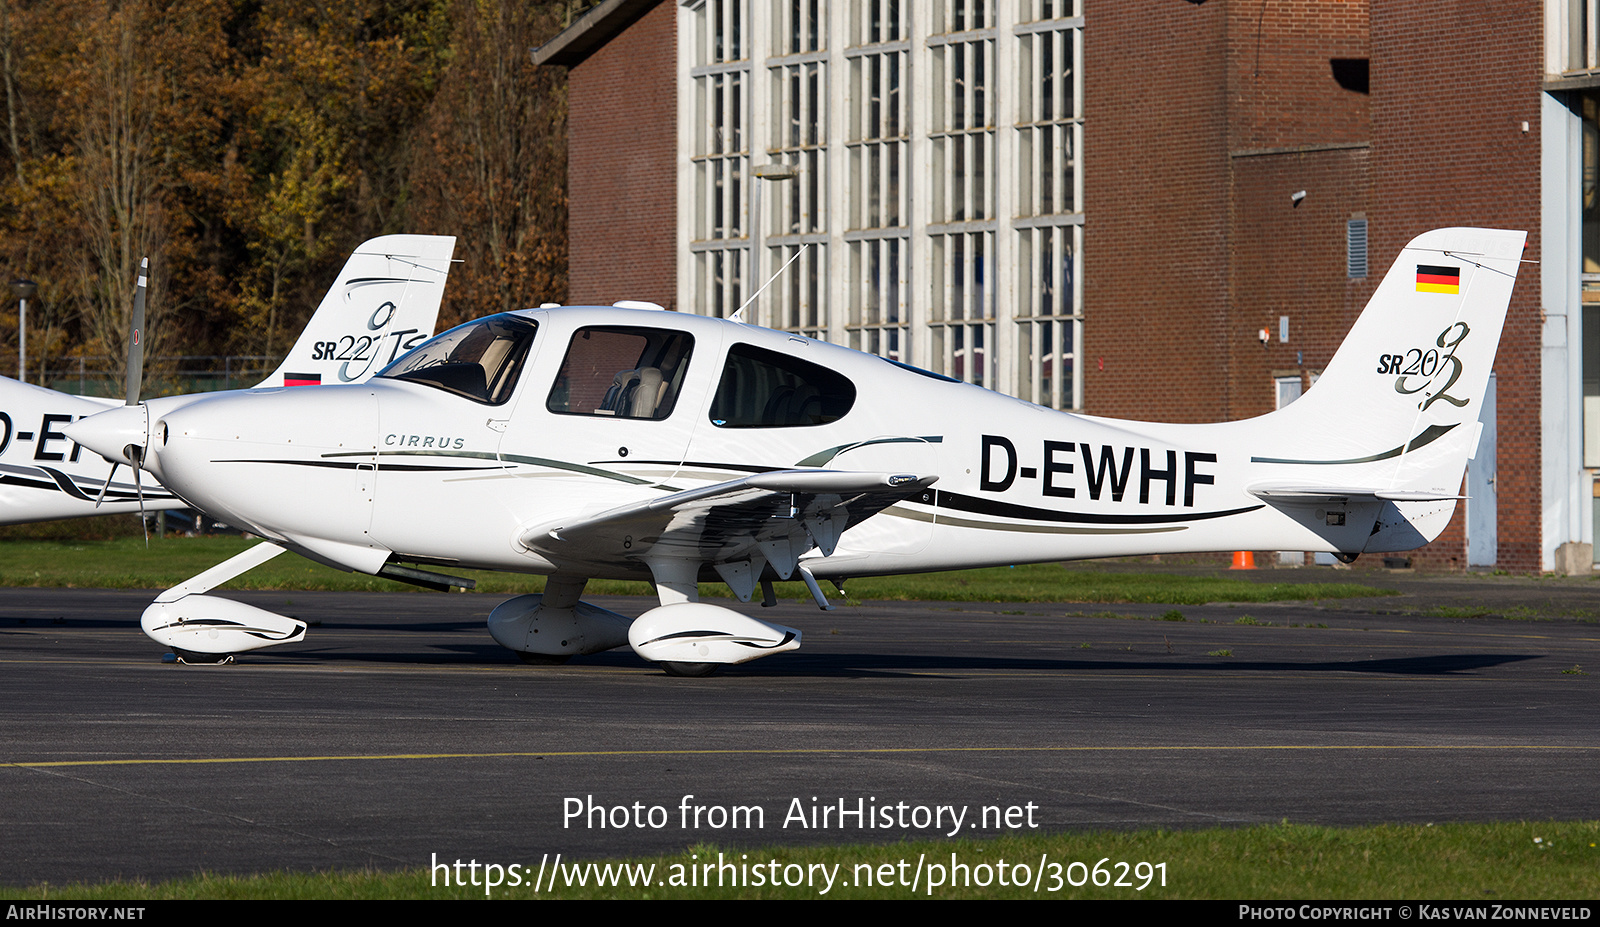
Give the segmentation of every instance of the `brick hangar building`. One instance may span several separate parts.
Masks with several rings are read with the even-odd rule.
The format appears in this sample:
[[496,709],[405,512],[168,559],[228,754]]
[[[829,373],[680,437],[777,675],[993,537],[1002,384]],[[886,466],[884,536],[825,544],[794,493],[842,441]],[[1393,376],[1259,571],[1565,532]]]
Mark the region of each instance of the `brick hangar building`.
[[1400,249],[1416,233],[1449,224],[1528,229],[1528,246],[1487,401],[1483,445],[1468,471],[1468,500],[1442,538],[1415,555],[1420,566],[1587,572],[1592,561],[1596,473],[1600,466],[1600,121],[1600,28],[1589,0],[1447,3],[1395,0],[603,0],[533,55],[536,63],[569,67],[570,302],[646,299],[680,311],[727,316],[787,261],[795,260],[748,312],[756,322],[892,357],[1052,407],[1111,417],[1198,422],[1255,416],[1293,399],[1316,378]]

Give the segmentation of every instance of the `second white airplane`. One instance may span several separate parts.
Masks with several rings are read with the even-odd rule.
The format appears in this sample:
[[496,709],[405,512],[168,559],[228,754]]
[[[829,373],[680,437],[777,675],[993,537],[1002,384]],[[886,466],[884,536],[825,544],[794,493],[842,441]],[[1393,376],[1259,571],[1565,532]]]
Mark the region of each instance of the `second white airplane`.
[[[451,237],[400,235],[369,240],[353,253],[282,364],[254,388],[359,383],[433,335],[455,239]],[[117,480],[104,460],[69,439],[62,429],[75,420],[122,405],[118,400],[72,395],[0,377],[0,525],[177,508],[188,505],[151,480],[137,486],[131,476]],[[159,399],[161,408],[174,408],[206,394],[193,394]]]
[[[548,575],[546,593],[503,602],[488,618],[494,639],[531,660],[556,660],[625,645],[676,674],[693,674],[799,647],[801,632],[698,600],[697,582],[723,580],[742,602],[775,579],[802,578],[825,608],[818,579],[1110,556],[1243,549],[1327,550],[1349,561],[1362,553],[1411,550],[1436,537],[1453,514],[1524,245],[1525,232],[1447,228],[1419,236],[1405,248],[1316,384],[1290,407],[1254,419],[1201,426],[1121,421],[1057,412],[870,355],[751,325],[670,312],[615,308],[552,308],[500,314],[440,334],[360,386],[221,394],[174,407],[123,407],[63,427],[86,448],[143,465],[188,502],[271,541],[161,595],[142,617],[146,632],[187,659],[212,659],[303,637],[302,622],[204,593],[285,548],[340,568],[442,585],[460,582],[432,568],[468,567]],[[634,619],[579,600],[589,577],[653,580],[660,604]]]

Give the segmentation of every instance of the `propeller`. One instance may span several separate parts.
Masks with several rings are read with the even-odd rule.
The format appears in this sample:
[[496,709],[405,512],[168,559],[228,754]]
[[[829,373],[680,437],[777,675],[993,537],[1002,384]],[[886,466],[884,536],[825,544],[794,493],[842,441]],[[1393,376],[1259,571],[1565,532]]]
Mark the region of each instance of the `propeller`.
[[125,405],[134,406],[138,404],[142,381],[142,360],[143,350],[142,331],[144,324],[148,269],[148,257],[142,258],[134,298],[131,325],[131,334],[128,347],[127,370],[127,388]]
[[[142,386],[143,331],[148,277],[148,257],[142,259],[134,297],[127,361],[125,407],[137,407]],[[129,443],[122,450],[132,468],[139,501],[141,521],[148,547],[148,527],[144,518],[144,501],[140,473],[146,447],[140,444]],[[96,500],[96,508],[100,506],[121,461],[112,459],[110,472]]]

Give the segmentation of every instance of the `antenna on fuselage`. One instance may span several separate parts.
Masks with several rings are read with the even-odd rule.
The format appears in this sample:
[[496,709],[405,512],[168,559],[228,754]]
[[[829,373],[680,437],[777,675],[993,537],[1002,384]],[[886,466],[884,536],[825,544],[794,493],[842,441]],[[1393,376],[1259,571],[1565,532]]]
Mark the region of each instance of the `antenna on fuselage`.
[[751,305],[770,284],[775,280],[809,248],[809,243],[804,243],[796,252],[781,268],[776,272],[743,304],[728,319],[734,321],[743,321],[740,317],[745,308]]

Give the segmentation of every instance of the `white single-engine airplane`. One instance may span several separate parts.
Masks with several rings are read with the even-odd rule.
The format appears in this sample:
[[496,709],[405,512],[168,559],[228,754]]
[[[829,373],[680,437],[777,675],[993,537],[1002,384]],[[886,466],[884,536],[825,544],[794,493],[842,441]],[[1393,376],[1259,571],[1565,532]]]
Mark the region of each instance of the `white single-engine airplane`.
[[[698,601],[697,582],[723,580],[741,601],[797,573],[827,609],[816,580],[1118,555],[1247,549],[1331,551],[1347,561],[1364,552],[1409,550],[1434,539],[1452,516],[1521,256],[1525,232],[1450,228],[1420,235],[1404,250],[1315,386],[1290,407],[1254,419],[1207,425],[1140,423],[1065,414],[842,347],[728,320],[630,308],[545,308],[494,315],[438,335],[361,385],[214,394],[172,409],[155,401],[100,413],[63,428],[74,440],[109,457],[142,464],[182,499],[271,540],[161,595],[142,617],[145,631],[186,659],[211,660],[303,636],[299,621],[203,593],[287,548],[338,568],[442,586],[465,582],[427,567],[467,567],[546,574],[546,593],[509,599],[488,617],[494,639],[536,663],[627,645],[673,674],[692,675],[799,647],[801,632]],[[661,603],[634,620],[579,600],[589,577],[652,579]]]
[[[255,388],[363,382],[396,357],[417,346],[433,334],[455,239],[446,236],[382,236],[357,247],[282,364]],[[121,405],[118,400],[72,395],[0,377],[0,525],[184,507],[188,504],[157,485],[115,480],[99,455],[87,454],[61,430],[72,421]],[[207,394],[194,394],[158,400],[161,408],[172,409]]]

